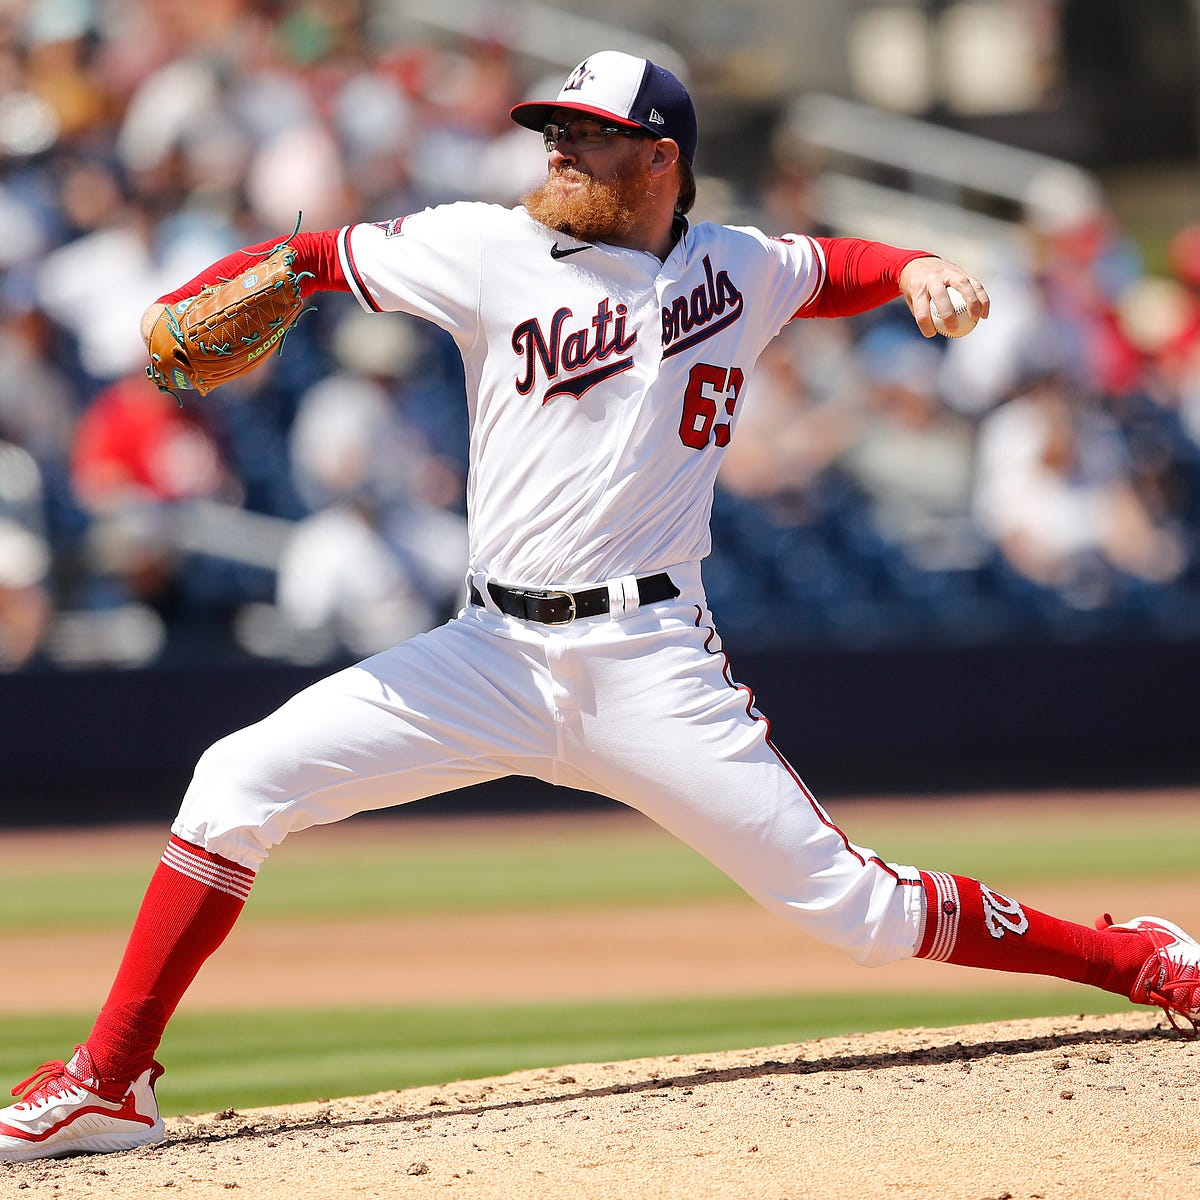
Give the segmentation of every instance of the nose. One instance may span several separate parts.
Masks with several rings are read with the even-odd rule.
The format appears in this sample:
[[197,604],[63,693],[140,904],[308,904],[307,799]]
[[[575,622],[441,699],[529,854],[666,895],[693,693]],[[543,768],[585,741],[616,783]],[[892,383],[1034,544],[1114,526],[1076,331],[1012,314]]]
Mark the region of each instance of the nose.
[[549,164],[552,168],[568,164],[573,164],[578,160],[574,145],[564,139],[560,139],[548,153]]

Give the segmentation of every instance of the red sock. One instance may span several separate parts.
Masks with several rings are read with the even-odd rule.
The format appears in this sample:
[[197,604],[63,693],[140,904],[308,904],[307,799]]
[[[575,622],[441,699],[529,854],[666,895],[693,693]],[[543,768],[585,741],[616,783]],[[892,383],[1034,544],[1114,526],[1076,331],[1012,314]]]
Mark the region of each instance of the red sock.
[[1055,918],[1017,903],[972,879],[945,873],[921,871],[927,910],[925,929],[915,956],[964,965],[1004,971],[1047,975],[1086,984],[1128,997],[1143,965],[1156,948],[1148,936],[1126,932],[1115,934]]
[[221,945],[239,916],[254,879],[253,871],[172,836],[148,887],[110,994],[86,1042],[100,1079],[130,1081],[150,1066],[170,1016],[205,960]]

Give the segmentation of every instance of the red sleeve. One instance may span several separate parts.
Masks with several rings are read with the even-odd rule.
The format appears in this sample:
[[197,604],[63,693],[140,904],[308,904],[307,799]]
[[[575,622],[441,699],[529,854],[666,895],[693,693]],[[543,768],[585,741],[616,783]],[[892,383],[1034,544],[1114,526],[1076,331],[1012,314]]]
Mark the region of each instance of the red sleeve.
[[899,295],[899,277],[904,265],[918,258],[931,256],[928,251],[902,249],[882,243],[852,238],[817,238],[812,239],[822,248],[826,263],[826,275],[815,297],[794,315],[801,318],[850,316],[881,306]]
[[350,291],[341,267],[337,249],[338,230],[298,234],[290,239],[274,238],[236,251],[215,262],[187,283],[158,299],[159,303],[169,304],[197,294],[202,288],[234,277],[251,267],[286,239],[296,250],[295,268],[299,271],[312,272],[312,277],[301,280],[302,295],[307,296],[319,291]]

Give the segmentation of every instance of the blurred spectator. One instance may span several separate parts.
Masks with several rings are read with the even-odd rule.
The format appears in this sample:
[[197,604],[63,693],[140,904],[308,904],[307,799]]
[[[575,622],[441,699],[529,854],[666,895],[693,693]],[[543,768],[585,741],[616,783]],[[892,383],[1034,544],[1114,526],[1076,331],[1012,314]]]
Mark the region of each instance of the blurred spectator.
[[214,440],[201,425],[194,408],[181,406],[174,398],[155,389],[143,375],[130,375],[111,385],[99,395],[78,423],[72,457],[75,494],[89,511],[101,514],[130,502],[170,502],[215,494],[232,485]]
[[1026,220],[1034,242],[1035,279],[1045,307],[1059,323],[1059,337],[1067,338],[1083,385],[1102,393],[1118,393],[1135,386],[1140,365],[1139,353],[1127,338],[1118,315],[1124,292],[1143,275],[1140,251],[1118,225],[1097,184],[1077,169],[1065,167],[1043,171],[1032,180],[1025,198]]
[[940,346],[898,328],[883,325],[866,336],[858,348],[864,371],[866,411],[857,436],[842,458],[842,468],[868,497],[874,526],[887,542],[902,549],[912,563],[929,570],[954,570],[978,565],[982,554],[971,516],[974,428],[965,418],[944,406],[939,397]]
[[30,92],[50,106],[60,137],[67,141],[82,142],[87,136],[101,128],[109,115],[109,98],[96,67],[92,4],[42,3],[28,5],[25,26],[27,56],[25,64],[26,79]]
[[277,611],[285,630],[308,635],[324,634],[354,655],[371,654],[442,621],[462,600],[467,556],[465,519],[432,503],[423,492],[424,453],[418,433],[400,421],[383,387],[366,379],[335,375],[314,386],[304,397],[291,433],[292,460],[299,489],[314,511],[297,524],[283,552],[278,574]]
[[54,362],[52,355],[52,334],[42,314],[33,308],[15,305],[9,308],[0,307],[0,407],[0,435],[28,450],[41,465],[67,463],[76,417],[76,398],[67,378]]
[[736,434],[725,449],[719,480],[721,489],[764,504],[778,519],[797,524],[809,524],[822,510],[821,482],[858,434],[860,414],[853,384],[858,377],[853,348],[843,323],[795,321],[765,349],[739,403]]
[[42,485],[37,463],[26,451],[10,443],[0,441],[0,671],[16,669],[32,658],[40,646],[48,630],[52,611],[52,600],[48,582],[51,566],[51,549],[42,532]]
[[794,147],[776,146],[773,151],[770,164],[759,186],[756,219],[764,230],[774,234],[793,232],[805,233],[815,236],[833,233],[820,222],[814,177],[815,166],[804,152]]
[[1173,279],[1161,281],[1153,297],[1138,297],[1142,302],[1139,307],[1130,306],[1129,320],[1146,330],[1144,341],[1160,376],[1150,381],[1150,390],[1161,407],[1176,410],[1182,432],[1200,448],[1200,223],[1185,226],[1172,237],[1168,249],[1168,260]]
[[107,607],[132,600],[168,608],[173,598],[178,554],[172,527],[172,507],[198,498],[236,497],[238,485],[228,472],[216,442],[199,421],[193,408],[181,408],[172,397],[159,392],[141,375],[131,375],[117,381],[102,392],[84,414],[77,427],[72,456],[72,478],[76,497],[91,520],[86,543],[92,573],[82,598],[84,607]]
[[[481,150],[475,170],[475,190],[478,198],[500,204],[514,204],[546,178],[547,162],[543,147],[534,139],[528,138],[527,131],[510,123],[511,128],[498,128]],[[559,74],[538,81],[517,99],[532,100],[550,94],[556,94],[561,82]]]
[[150,252],[148,221],[127,202],[113,168],[100,160],[71,163],[65,176],[63,214],[78,235],[46,256],[37,275],[37,301],[41,309],[71,337],[77,351],[83,386],[90,390],[140,367],[146,355],[139,333],[140,316],[148,295],[156,294],[159,277]]
[[1177,579],[1185,565],[1184,545],[1177,531],[1157,524],[1133,485],[1118,428],[1094,407],[1081,405],[1057,374],[1047,373],[1032,381],[1023,393],[996,410],[984,420],[979,436],[976,510],[982,528],[992,537],[1013,569],[1027,579],[1054,590],[1076,608],[1095,608],[1121,599],[1129,580],[1160,585]]
[[48,631],[52,612],[52,599],[46,583],[51,561],[49,546],[26,529],[4,517],[0,517],[0,672],[20,668],[34,656]]
[[[479,163],[498,136],[512,134],[512,123],[508,118],[508,111],[522,96],[511,55],[500,45],[489,41],[467,42],[452,50],[431,57],[419,95],[420,116],[410,154],[410,168],[420,204],[480,198]],[[491,166],[486,187],[494,190],[498,181]]]

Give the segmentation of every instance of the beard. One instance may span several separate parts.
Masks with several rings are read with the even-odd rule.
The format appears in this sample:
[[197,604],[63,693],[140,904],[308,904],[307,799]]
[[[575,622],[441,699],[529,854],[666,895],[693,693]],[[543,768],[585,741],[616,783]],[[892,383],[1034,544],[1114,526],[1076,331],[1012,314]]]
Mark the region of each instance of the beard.
[[[531,217],[543,225],[581,241],[616,241],[632,232],[638,217],[637,197],[644,196],[648,180],[643,180],[641,171],[624,171],[612,182],[603,182],[569,167],[552,170],[546,181],[524,197],[521,202]],[[579,184],[567,191],[560,186],[560,179]]]

